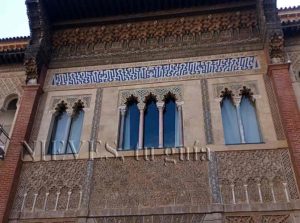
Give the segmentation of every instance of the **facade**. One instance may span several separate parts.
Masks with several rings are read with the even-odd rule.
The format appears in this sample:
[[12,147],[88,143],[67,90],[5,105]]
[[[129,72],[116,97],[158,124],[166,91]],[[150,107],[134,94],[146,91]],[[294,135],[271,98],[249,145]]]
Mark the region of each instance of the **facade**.
[[277,10],[275,0],[246,1],[242,0],[184,0],[164,1],[132,0],[125,2],[118,0],[102,1],[26,0],[31,34],[30,38],[5,39],[0,41],[0,101],[1,111],[0,118],[6,141],[3,145],[4,157],[0,162],[0,221],[13,223],[100,222],[131,223],[135,222],[244,223],[295,223],[300,222],[300,200],[299,196],[300,158],[299,74],[300,70],[298,56],[299,8]]

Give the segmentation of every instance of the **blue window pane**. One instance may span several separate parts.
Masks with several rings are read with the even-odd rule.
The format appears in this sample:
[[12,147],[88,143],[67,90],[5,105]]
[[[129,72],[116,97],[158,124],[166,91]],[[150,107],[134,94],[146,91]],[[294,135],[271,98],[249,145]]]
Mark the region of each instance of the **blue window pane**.
[[67,113],[68,112],[64,112],[55,117],[55,119],[52,132],[51,140],[48,152],[50,154],[63,154],[65,153],[66,143],[66,136],[68,133],[68,123],[70,118]]
[[152,147],[157,148],[159,143],[159,114],[158,109],[154,100],[152,100],[148,102],[147,105],[145,112],[144,129],[144,147],[150,148]]
[[123,144],[123,149],[126,150],[136,149],[138,144],[139,132],[139,116],[140,116],[138,107],[136,102],[134,103],[132,103],[127,106],[127,110],[125,118],[125,122],[123,139],[124,145]]
[[222,102],[221,110],[222,114],[222,118],[223,126],[225,141],[226,144],[240,144],[241,142],[241,138],[239,128],[237,113],[236,108],[229,97],[225,97]]
[[241,101],[240,109],[241,115],[241,119],[243,124],[245,140],[246,143],[260,143],[261,141],[261,136],[260,134],[258,121],[257,119],[255,106],[252,104],[249,98],[244,96]]
[[81,135],[83,123],[84,115],[84,111],[80,110],[72,119],[69,135],[68,141],[67,152],[68,153],[70,153],[75,154],[79,152],[80,146]]
[[175,147],[176,145],[175,141],[176,135],[176,121],[177,115],[176,108],[176,104],[174,100],[168,100],[167,102],[166,100],[165,106],[163,122],[165,123],[163,123],[164,129],[163,127],[164,133],[164,147]]

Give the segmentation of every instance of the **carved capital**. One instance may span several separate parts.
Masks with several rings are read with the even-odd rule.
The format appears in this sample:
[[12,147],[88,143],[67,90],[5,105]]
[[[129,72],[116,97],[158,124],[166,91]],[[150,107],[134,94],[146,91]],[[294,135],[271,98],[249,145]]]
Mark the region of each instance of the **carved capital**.
[[38,72],[37,65],[35,58],[30,58],[26,60],[25,61],[24,63],[26,75],[26,80],[27,84],[36,84],[38,76]]
[[283,63],[284,61],[284,39],[282,34],[275,33],[270,37],[269,44],[269,52],[272,63]]

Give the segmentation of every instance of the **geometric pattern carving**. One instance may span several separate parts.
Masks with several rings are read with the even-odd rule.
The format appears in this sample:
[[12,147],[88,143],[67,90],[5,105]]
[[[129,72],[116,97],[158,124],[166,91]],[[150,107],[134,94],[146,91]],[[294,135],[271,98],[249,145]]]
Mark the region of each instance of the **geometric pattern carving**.
[[14,203],[12,214],[16,214],[22,210],[22,205],[25,212],[33,210],[34,212],[43,211],[61,211],[79,209],[81,204],[86,203],[82,199],[82,194],[85,193],[87,186],[86,178],[87,168],[87,161],[77,160],[72,160],[70,161],[58,161],[44,162],[30,163],[32,162],[24,163],[23,166],[20,181]]
[[[291,199],[297,199],[299,195],[296,189],[296,184],[295,179],[288,166],[292,165],[289,157],[282,157],[283,153],[288,153],[288,149],[278,149],[276,150],[260,150],[250,151],[220,152],[216,152],[218,167],[218,175],[221,186],[222,197],[223,203],[232,203],[233,199],[232,190],[234,190],[236,202],[245,203],[245,195],[246,191],[245,186],[246,184],[249,197],[249,202],[260,202],[259,191],[261,189],[262,202],[273,202],[274,199],[272,193],[274,192],[276,202],[278,202],[284,198],[285,203],[287,200],[283,183],[287,183],[287,190]],[[274,184],[281,187],[278,187],[274,190]],[[286,164],[282,163],[284,162],[289,162]]]
[[51,101],[52,101],[51,105],[50,110],[55,110],[55,109],[59,103],[63,101],[64,102],[68,105],[69,108],[72,108],[76,102],[81,101],[82,101],[85,108],[89,108],[90,106],[91,99],[91,95],[68,95],[66,96],[58,96],[52,97]]
[[253,217],[249,216],[227,216],[225,220],[225,223],[255,223]]
[[90,203],[91,212],[101,209],[111,209],[118,208],[127,209],[147,207],[178,206],[176,205],[191,205],[210,204],[211,200],[208,175],[208,162],[199,160],[195,161],[180,161],[180,157],[175,155],[167,157],[177,162],[167,163],[164,156],[155,156],[154,161],[146,161],[143,159],[137,160],[133,157],[126,157],[125,161],[117,159],[95,160],[94,169],[94,175]]
[[228,89],[231,91],[232,91],[232,95],[237,97],[238,96],[240,95],[241,91],[243,91],[244,87],[247,87],[247,89],[251,89],[251,92],[255,95],[259,95],[259,89],[258,91],[257,81],[246,81],[244,82],[228,83],[218,84],[214,85],[214,96],[215,98],[219,98],[222,94],[222,91],[227,88]]
[[202,99],[203,112],[204,120],[205,128],[204,126],[205,131],[206,141],[207,144],[213,144],[214,142],[212,129],[211,116],[209,101],[210,101],[209,98],[208,86],[207,79],[201,79],[201,83]]
[[203,214],[183,214],[179,215],[159,215],[139,216],[132,216],[114,217],[110,217],[96,218],[92,220],[88,221],[88,223],[143,223],[141,222],[148,223],[202,223],[205,215]]
[[276,134],[278,140],[285,140],[285,136],[284,132],[283,127],[280,116],[278,105],[276,98],[271,81],[269,76],[267,75],[263,75],[265,85],[269,103],[270,105],[271,112],[274,125]]
[[195,61],[179,63],[137,67],[119,68],[99,70],[94,70],[77,72],[57,73],[53,75],[52,84],[54,86],[70,86],[107,83],[146,80],[160,80],[166,78],[184,78],[182,77],[190,78],[194,76],[205,76],[218,73],[240,72],[248,70],[256,70],[260,68],[259,60],[257,56],[244,56],[246,57],[224,58],[212,60]]
[[25,82],[26,76],[25,78],[25,74],[23,78],[23,76],[19,77],[4,78],[0,78],[0,108],[1,108],[5,105],[2,103],[4,103],[7,96],[12,95],[22,95],[23,90],[22,87],[22,86]]
[[257,215],[245,216],[226,216],[225,219],[225,223],[290,223],[292,222],[289,215],[261,215],[255,214]]
[[174,95],[179,102],[183,100],[183,94],[182,87],[180,86],[164,86],[166,87],[152,88],[132,89],[128,90],[124,90],[120,91],[119,98],[119,106],[125,106],[129,97],[133,96],[138,98],[137,99],[139,103],[143,103],[145,100],[145,98],[151,94],[155,96],[158,101],[158,102],[162,102],[166,96],[170,93]]
[[288,215],[272,215],[268,216],[262,216],[262,223],[291,223],[290,216]]

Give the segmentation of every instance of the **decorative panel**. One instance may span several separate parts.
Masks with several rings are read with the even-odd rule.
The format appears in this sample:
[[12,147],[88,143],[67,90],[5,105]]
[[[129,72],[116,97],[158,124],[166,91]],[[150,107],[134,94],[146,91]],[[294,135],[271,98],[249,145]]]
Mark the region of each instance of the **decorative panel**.
[[[246,151],[224,152],[218,152],[216,153],[218,165],[218,175],[222,190],[222,199],[224,203],[246,203],[245,197],[239,201],[239,195],[244,196],[246,195],[246,187],[250,203],[261,202],[267,203],[270,202],[278,201],[286,202],[288,199],[285,194],[286,189],[290,199],[298,199],[299,195],[297,189],[296,183],[292,169],[292,164],[287,149],[279,149],[275,150],[264,150]],[[261,192],[261,198],[259,194],[259,189]],[[285,189],[285,182],[287,186]],[[233,199],[233,192],[235,196]],[[274,190],[274,184],[276,187]]]
[[137,160],[133,157],[128,157],[123,160],[117,159],[95,160],[94,173],[90,203],[91,213],[94,213],[102,209],[128,209],[156,207],[162,207],[182,205],[198,205],[211,203],[211,196],[208,179],[208,165],[207,161],[194,160],[186,161],[180,161],[179,156],[155,156],[153,160],[148,160],[141,157]]
[[94,84],[118,82],[138,81],[145,80],[157,80],[176,77],[178,78],[198,76],[205,76],[218,73],[226,73],[260,69],[259,59],[255,56],[246,56],[244,57],[233,57],[211,60],[196,61],[152,66],[133,67],[97,70],[92,70],[76,72],[57,73],[53,75],[52,84],[54,86],[68,86],[81,85]]
[[35,163],[29,162],[24,163],[23,166],[17,191],[12,212],[13,216],[19,212],[23,211],[24,212],[57,211],[75,210],[83,208],[87,208],[87,202],[84,200],[88,185],[87,174],[87,161],[77,160],[72,160],[70,161],[62,161],[40,162]]

